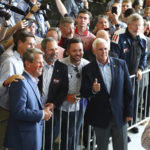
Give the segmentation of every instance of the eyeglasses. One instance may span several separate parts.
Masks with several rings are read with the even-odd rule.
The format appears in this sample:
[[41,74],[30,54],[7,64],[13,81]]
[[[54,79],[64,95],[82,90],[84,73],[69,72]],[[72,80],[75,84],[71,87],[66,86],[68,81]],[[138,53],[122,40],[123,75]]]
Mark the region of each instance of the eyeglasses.
[[74,67],[74,71],[76,72],[76,78],[80,78],[80,75],[78,67]]

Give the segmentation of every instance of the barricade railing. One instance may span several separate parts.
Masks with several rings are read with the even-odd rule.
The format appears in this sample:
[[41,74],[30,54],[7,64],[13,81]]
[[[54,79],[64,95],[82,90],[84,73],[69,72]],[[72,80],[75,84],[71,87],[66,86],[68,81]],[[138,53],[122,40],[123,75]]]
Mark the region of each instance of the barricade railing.
[[[134,111],[134,115],[133,119],[130,124],[129,122],[128,130],[132,129],[132,128],[137,126],[144,122],[149,120],[149,115],[150,117],[149,110],[149,96],[148,92],[149,88],[149,74],[150,70],[148,69],[142,72],[142,79],[139,81],[137,81],[137,79],[136,75],[134,75],[130,76],[133,88],[134,96],[134,107],[135,105]],[[82,120],[81,127],[80,131],[77,128],[78,117],[77,112],[79,111],[75,111],[75,118],[74,123],[75,121],[75,126],[73,134],[73,144],[74,142],[73,149],[76,150],[81,150],[85,147],[85,143],[86,143],[86,149],[89,150],[93,149],[94,150],[96,149],[96,137],[94,132],[92,128],[93,128],[92,126],[88,126],[88,132],[87,134],[84,130],[84,114],[86,106],[87,105],[81,105],[83,106],[79,108],[82,109],[82,113],[79,115],[82,115],[81,120]],[[62,150],[61,147],[62,142],[61,139],[61,122],[60,125],[60,129],[59,127],[60,132],[57,140],[57,144],[54,144],[54,142],[51,143],[51,150]],[[69,118],[67,121],[67,135],[66,146],[67,144],[66,150],[70,150],[68,146],[69,146],[69,128],[71,128],[69,125]],[[77,145],[76,144],[76,138],[78,135],[77,131],[78,132],[80,132],[80,134],[79,140]],[[85,138],[85,133],[86,135],[87,142],[85,142],[84,144]],[[82,99],[83,103],[85,103],[86,99]],[[69,109],[68,108],[68,117],[70,113]],[[62,109],[60,112],[62,113]],[[57,145],[56,147],[53,145]],[[59,118],[62,119],[62,117]],[[78,148],[77,146],[78,145]]]
[[147,92],[150,91],[149,82],[149,75],[150,69],[148,69],[142,72],[142,79],[139,81],[137,81],[137,79],[136,75],[132,75],[130,76],[133,88],[134,96],[134,115],[133,119],[129,125],[128,130],[132,129],[132,128],[137,126],[145,122],[146,121],[148,121],[150,116],[149,109],[149,104],[150,96],[149,98],[150,93]]
[[[52,150],[83,150],[84,147],[86,147],[86,150],[90,150],[91,148],[94,150],[96,149],[95,144],[96,146],[96,137],[94,132],[92,128],[92,126],[88,126],[86,131],[85,126],[84,115],[86,107],[87,100],[83,98],[75,104],[75,111],[70,111],[70,107],[69,107],[67,112],[68,120],[67,118],[66,128],[62,129],[62,123],[64,118],[62,108],[60,108],[59,117],[57,116],[59,119],[59,121],[55,119],[56,116],[53,114],[52,118],[51,131],[51,142],[50,149]],[[143,77],[141,81],[137,81],[136,75],[134,75],[130,76],[133,88],[134,96],[134,106],[135,104],[134,115],[133,119],[131,122],[128,127],[128,131],[129,130],[148,120],[150,115],[149,112],[149,95],[150,93],[148,93],[149,89],[149,74],[150,70],[149,69],[142,72]],[[53,136],[54,135],[54,131],[53,130],[55,125],[56,125],[57,121],[59,123],[58,127],[59,133],[56,140]],[[44,126],[43,139],[43,150],[45,150],[45,128]],[[61,140],[63,135],[65,134],[61,132],[66,129],[66,140],[64,141]],[[66,145],[66,149],[62,149],[62,142],[64,146],[65,145]],[[79,110],[77,110],[77,104],[81,105]],[[4,122],[0,119],[0,123]],[[72,132],[72,137],[71,135],[69,132]],[[74,125],[70,122],[73,121]],[[70,131],[72,127],[73,131]],[[71,137],[73,138],[71,140],[70,136]],[[74,118],[70,117],[74,116]],[[74,113],[74,115],[71,114]]]

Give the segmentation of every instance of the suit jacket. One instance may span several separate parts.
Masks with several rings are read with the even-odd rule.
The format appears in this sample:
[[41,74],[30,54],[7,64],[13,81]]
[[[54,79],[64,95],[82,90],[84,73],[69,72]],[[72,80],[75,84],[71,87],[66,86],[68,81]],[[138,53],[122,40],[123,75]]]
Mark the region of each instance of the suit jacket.
[[[115,121],[117,126],[120,127],[124,125],[125,123],[125,117],[132,117],[133,115],[133,95],[131,82],[129,76],[128,70],[125,61],[110,57],[110,61],[112,77],[112,81],[111,90],[109,94],[108,92],[104,82],[98,65],[96,61],[96,60],[92,62],[83,68],[82,73],[82,75],[81,96],[85,97],[89,99],[89,102],[87,106],[86,114],[87,121],[90,125],[95,126],[102,128],[106,128],[108,126],[110,119],[114,118]],[[100,83],[100,90],[97,94],[92,91],[92,86],[95,78],[97,78],[99,83]]]
[[7,131],[4,145],[9,148],[16,150],[41,150],[42,144],[43,121],[42,119],[43,113],[43,108],[37,88],[37,87],[28,74],[24,72],[23,75],[25,78],[24,80],[20,80],[16,83],[12,83],[10,89],[10,115],[8,123]]
[[[54,67],[52,75],[50,84],[49,89],[48,97],[47,102],[48,102],[55,103],[53,104],[57,107],[56,108],[60,107],[64,100],[66,100],[66,98],[68,91],[68,70],[67,66],[59,61],[56,61],[54,65]],[[40,92],[42,92],[42,90],[43,76],[40,76],[39,79],[38,87],[39,87]]]

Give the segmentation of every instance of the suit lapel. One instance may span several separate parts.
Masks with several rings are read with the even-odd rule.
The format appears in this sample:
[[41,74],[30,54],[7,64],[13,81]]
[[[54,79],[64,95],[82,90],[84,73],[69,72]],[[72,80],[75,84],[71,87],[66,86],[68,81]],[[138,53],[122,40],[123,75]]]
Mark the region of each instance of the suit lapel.
[[115,82],[117,82],[114,80],[118,79],[115,77],[119,76],[117,74],[116,68],[117,70],[117,65],[116,64],[112,58],[110,58],[110,62],[111,66],[110,64],[111,68],[112,80],[112,81],[110,93],[111,94],[113,89],[115,89],[113,87]]
[[56,76],[56,73],[59,73],[60,70],[58,68],[59,62],[57,60],[54,64],[54,67],[52,75],[50,84],[49,88],[48,97],[52,97],[49,95],[51,95],[50,91],[52,91],[49,89],[54,89],[53,81],[55,76]]
[[51,79],[50,86],[52,82],[55,74],[57,72],[59,72],[57,65],[58,67],[58,62],[57,60],[54,64],[54,67]]
[[101,73],[100,69],[96,61],[94,61],[93,64],[93,68],[94,72],[93,72],[95,75],[95,79],[96,77],[101,85],[101,87],[104,87],[104,89],[109,96],[109,94],[107,90],[106,86],[104,82],[103,77]]
[[36,85],[35,84],[26,72],[24,72],[23,75],[26,79],[28,83],[31,87],[33,89],[34,93],[37,98],[39,105],[40,103],[41,108],[43,108],[43,105],[42,105],[40,96]]

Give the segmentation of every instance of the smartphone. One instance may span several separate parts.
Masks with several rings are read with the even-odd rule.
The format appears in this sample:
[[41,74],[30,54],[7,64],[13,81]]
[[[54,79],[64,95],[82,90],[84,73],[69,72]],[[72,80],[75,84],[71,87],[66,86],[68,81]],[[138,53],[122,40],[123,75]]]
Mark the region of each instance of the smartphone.
[[112,15],[113,13],[117,14],[117,7],[112,7]]

